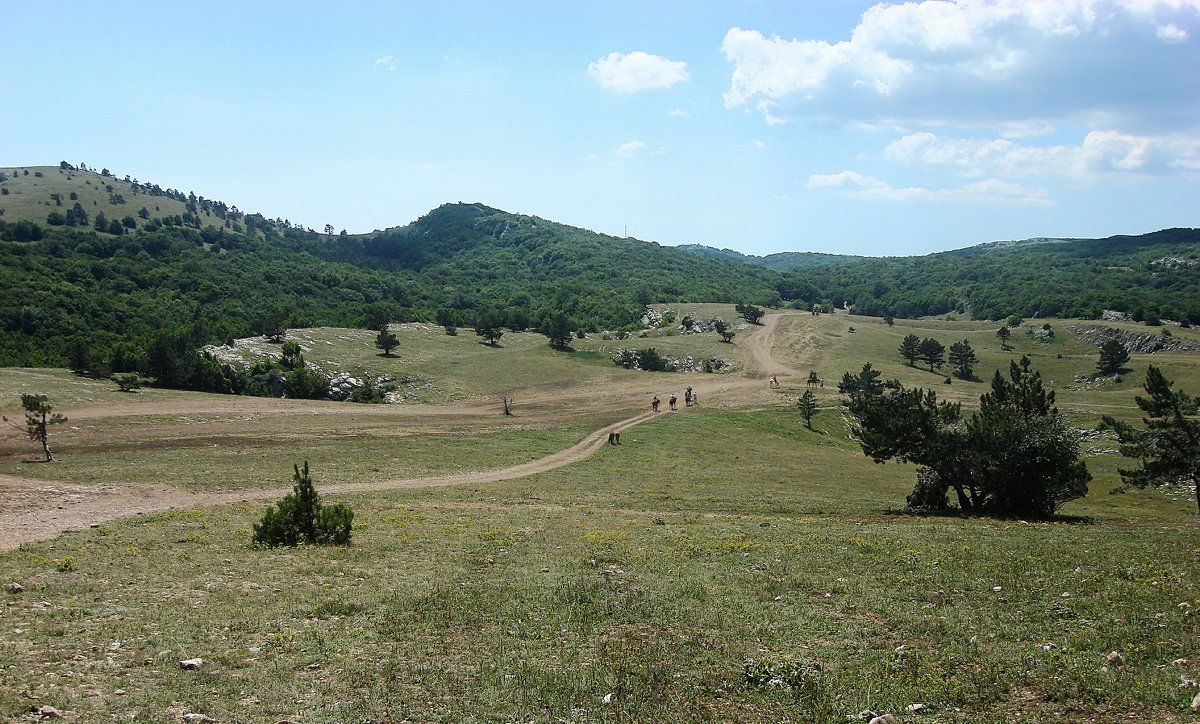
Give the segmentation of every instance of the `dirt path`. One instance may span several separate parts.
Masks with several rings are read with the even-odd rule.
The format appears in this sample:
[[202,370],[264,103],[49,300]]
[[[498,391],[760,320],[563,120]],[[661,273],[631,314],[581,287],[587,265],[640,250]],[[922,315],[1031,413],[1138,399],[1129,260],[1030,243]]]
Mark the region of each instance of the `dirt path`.
[[[68,531],[82,529],[119,518],[174,509],[208,507],[244,502],[275,500],[291,490],[282,487],[199,494],[168,486],[127,485],[82,485],[24,478],[0,474],[0,551],[14,549],[23,543],[50,539]],[[265,415],[348,416],[363,420],[404,417],[410,424],[414,417],[433,424],[475,425],[495,422],[495,412],[486,402],[454,407],[408,407],[398,411],[389,407],[259,400],[255,398],[214,398],[210,400],[178,400],[133,407],[113,405],[96,406],[72,412],[72,420],[81,421],[130,416],[229,415],[260,417]],[[626,430],[668,412],[665,402],[661,412],[644,411],[599,428],[566,449],[526,463],[503,468],[448,475],[323,486],[321,491],[335,494],[484,483],[518,478],[552,470],[586,459],[606,445],[609,431]],[[762,327],[754,327],[742,336],[737,347],[746,369],[744,375],[699,379],[692,383],[702,402],[740,401],[762,389],[766,376],[791,374],[771,356],[779,320],[793,315],[779,312],[766,316]],[[589,400],[588,413],[628,410],[628,393],[595,403],[595,397],[582,390],[574,396],[562,395],[566,400]],[[637,385],[644,389],[647,407],[653,384]]]

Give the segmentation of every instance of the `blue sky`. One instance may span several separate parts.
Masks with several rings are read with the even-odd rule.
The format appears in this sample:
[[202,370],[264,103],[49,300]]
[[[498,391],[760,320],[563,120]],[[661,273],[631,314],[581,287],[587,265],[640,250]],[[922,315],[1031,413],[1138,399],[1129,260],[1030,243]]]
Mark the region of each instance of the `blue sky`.
[[356,233],[405,224],[444,202],[469,201],[595,230],[668,244],[699,243],[759,254],[790,250],[901,256],[1030,236],[1109,236],[1200,223],[1200,0],[994,0],[885,4],[831,0],[823,2],[559,2],[39,2],[0,0],[0,23],[8,43],[0,65],[0,166],[83,162],[321,229],[327,224]]

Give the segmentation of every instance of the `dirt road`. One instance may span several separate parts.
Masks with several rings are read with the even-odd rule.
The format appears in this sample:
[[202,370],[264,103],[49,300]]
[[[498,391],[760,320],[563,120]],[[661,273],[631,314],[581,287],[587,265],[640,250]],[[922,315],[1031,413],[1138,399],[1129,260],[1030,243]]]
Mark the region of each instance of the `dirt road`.
[[[0,475],[0,551],[124,517],[168,510],[218,506],[236,503],[274,500],[289,492],[288,487],[199,494],[168,486],[128,485],[82,485]],[[586,413],[610,418],[622,410],[629,415],[593,431],[572,446],[533,461],[509,467],[460,474],[322,486],[322,493],[356,493],[377,490],[447,486],[513,479],[553,470],[589,458],[606,444],[609,431],[623,431],[668,412],[665,403],[660,413],[630,411],[630,391],[610,390],[598,397],[595,390],[564,390],[554,397],[559,416],[570,415],[571,403],[588,408]],[[135,407],[137,416],[221,415],[237,418],[225,424],[244,427],[245,420],[263,416],[348,416],[359,420],[403,416],[408,424],[448,424],[465,427],[495,422],[495,409],[481,403],[458,406],[404,407],[401,412],[387,407],[238,398],[217,397],[200,400],[178,400]],[[692,385],[705,405],[760,400],[767,376],[794,374],[772,356],[777,328],[784,318],[799,316],[788,311],[766,315],[762,323],[739,336],[736,348],[746,370],[739,375],[707,376]],[[72,421],[94,421],[136,414],[129,406],[107,405],[72,411]],[[182,427],[168,422],[155,426],[155,433],[168,437],[181,431]],[[651,386],[634,391],[639,407],[649,402]]]

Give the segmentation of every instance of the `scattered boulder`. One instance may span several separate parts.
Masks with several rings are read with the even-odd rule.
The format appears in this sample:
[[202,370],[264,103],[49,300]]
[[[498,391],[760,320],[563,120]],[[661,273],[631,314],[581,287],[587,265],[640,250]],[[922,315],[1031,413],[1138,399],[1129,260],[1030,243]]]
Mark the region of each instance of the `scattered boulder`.
[[182,670],[199,670],[202,666],[205,660],[198,658],[194,658],[178,661]]
[[63,716],[62,712],[50,705],[42,705],[37,710],[38,716],[43,719],[55,719],[62,718]]
[[643,327],[655,327],[661,325],[663,317],[663,313],[660,311],[651,307],[647,307],[647,310],[641,319],[641,323]]
[[1191,352],[1200,351],[1200,344],[1165,334],[1150,334],[1107,326],[1073,325],[1068,328],[1082,340],[1101,348],[1108,340],[1117,340],[1131,353],[1146,353],[1150,354],[1162,351],[1174,352],[1178,351]]
[[24,587],[19,583],[15,582],[10,582],[6,587],[6,588],[10,594],[15,595],[19,594],[24,591]]
[[184,713],[181,719],[187,724],[214,724],[217,721],[203,714],[195,713]]
[[1106,659],[1108,663],[1115,666],[1119,666],[1123,665],[1125,661],[1123,655],[1116,651],[1112,651],[1107,655]]
[[896,724],[896,718],[891,714],[885,713],[885,714],[875,717],[868,722],[868,724]]

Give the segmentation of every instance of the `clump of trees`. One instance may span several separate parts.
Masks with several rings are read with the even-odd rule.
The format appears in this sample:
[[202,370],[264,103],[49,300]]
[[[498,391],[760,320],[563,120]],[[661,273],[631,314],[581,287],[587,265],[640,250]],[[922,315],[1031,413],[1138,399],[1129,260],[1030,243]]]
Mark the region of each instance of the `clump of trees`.
[[293,491],[274,506],[267,508],[259,522],[253,525],[253,543],[270,547],[295,546],[302,544],[321,545],[348,545],[351,540],[353,511],[342,503],[324,507],[310,477],[308,461],[305,461],[303,469],[294,465]]
[[745,321],[752,324],[759,324],[761,319],[765,314],[764,310],[753,305],[741,303],[735,304],[735,311],[742,316]]
[[724,320],[720,319],[714,319],[712,323],[713,325],[713,329],[721,336],[724,343],[731,343],[733,337],[736,336],[736,332],[730,330],[728,323]]
[[1199,399],[1172,388],[1172,384],[1157,367],[1150,365],[1147,371],[1144,388],[1149,397],[1136,396],[1136,403],[1146,415],[1143,419],[1146,429],[1138,429],[1129,424],[1109,416],[1103,418],[1104,425],[1116,431],[1122,455],[1140,460],[1139,468],[1118,470],[1126,487],[1146,488],[1150,486],[1175,485],[1195,487],[1198,512],[1200,512],[1200,422],[1197,418]]
[[848,407],[855,420],[854,432],[865,454],[881,463],[892,459],[919,465],[917,483],[907,502],[912,509],[950,510],[949,494],[953,492],[958,510],[965,514],[1010,517],[1052,517],[1064,503],[1085,495],[1090,475],[1079,455],[1079,437],[1054,408],[1054,393],[1045,389],[1039,372],[1031,371],[1029,358],[1025,357],[1011,364],[1007,380],[998,370],[991,381],[991,390],[980,398],[980,410],[965,418],[959,404],[940,401],[932,389],[906,388],[895,380],[879,383],[877,374],[867,364],[857,376],[847,374],[838,388],[850,395]]

